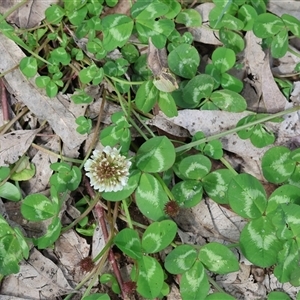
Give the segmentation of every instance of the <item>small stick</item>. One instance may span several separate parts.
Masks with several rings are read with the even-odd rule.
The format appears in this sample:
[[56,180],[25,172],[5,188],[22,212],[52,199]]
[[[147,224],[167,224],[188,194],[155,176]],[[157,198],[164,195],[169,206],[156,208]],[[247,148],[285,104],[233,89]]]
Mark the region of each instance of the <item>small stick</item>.
[[1,98],[2,110],[4,124],[5,123],[9,121],[9,119],[8,103],[7,100],[6,89],[4,84],[3,79],[0,78],[0,92]]

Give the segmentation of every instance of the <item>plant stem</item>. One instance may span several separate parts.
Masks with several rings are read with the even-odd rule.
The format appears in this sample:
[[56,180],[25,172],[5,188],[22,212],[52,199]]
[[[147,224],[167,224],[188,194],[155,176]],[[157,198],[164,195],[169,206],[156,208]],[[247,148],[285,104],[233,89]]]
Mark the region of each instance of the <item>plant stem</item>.
[[288,51],[296,56],[300,58],[300,53],[296,51],[289,47],[288,46]]
[[128,199],[123,199],[122,202],[126,218],[127,222],[129,228],[133,229],[133,226],[130,214],[128,208],[127,202],[126,200]]
[[271,120],[275,118],[280,117],[284,115],[292,113],[296,111],[300,110],[300,106],[295,106],[295,107],[270,115],[267,116],[258,120],[245,124],[241,126],[237,127],[231,129],[202,139],[197,141],[192,142],[182,146],[175,148],[175,151],[178,152],[189,150],[191,148],[199,145],[203,143],[218,139],[230,134],[235,133],[239,131],[255,125],[263,123]]
[[228,169],[235,175],[236,175],[238,174],[227,160],[223,157],[221,158],[220,159],[220,160],[223,164]]
[[225,294],[225,293],[222,288],[218,285],[214,279],[212,279],[208,274],[207,276],[208,280],[213,286],[217,291]]
[[22,0],[22,1],[18,3],[14,6],[12,7],[7,11],[3,15],[0,19],[0,21],[5,19],[16,10],[18,9],[28,2],[28,0]]
[[70,158],[56,153],[50,150],[40,146],[34,143],[30,144],[35,148],[39,150],[49,154],[65,161],[80,164],[82,163],[82,160],[78,159]]

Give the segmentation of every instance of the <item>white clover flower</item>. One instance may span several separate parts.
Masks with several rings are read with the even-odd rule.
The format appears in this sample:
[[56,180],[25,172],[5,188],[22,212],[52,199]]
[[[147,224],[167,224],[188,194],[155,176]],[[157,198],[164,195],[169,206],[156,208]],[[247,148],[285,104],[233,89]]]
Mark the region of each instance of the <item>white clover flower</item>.
[[102,151],[94,150],[91,158],[87,160],[84,166],[86,172],[86,176],[90,178],[90,183],[94,188],[96,190],[102,192],[121,191],[127,183],[128,180],[129,170],[131,163],[125,156],[120,155],[119,150],[115,148],[111,148],[110,146],[106,146]]

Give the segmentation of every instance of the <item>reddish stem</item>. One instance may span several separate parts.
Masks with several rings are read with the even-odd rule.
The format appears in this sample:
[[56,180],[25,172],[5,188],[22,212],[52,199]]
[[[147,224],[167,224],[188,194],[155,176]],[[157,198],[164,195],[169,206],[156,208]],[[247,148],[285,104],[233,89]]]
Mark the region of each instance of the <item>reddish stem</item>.
[[[125,300],[126,296],[123,290],[123,280],[117,263],[113,252],[112,249],[109,249],[109,253],[108,258],[112,267],[117,280],[121,290],[122,298]],[[105,213],[103,208],[98,202],[93,209],[97,217],[101,227],[105,241],[107,242],[109,236],[105,220]],[[94,191],[91,187],[86,177],[85,178],[85,185],[87,189],[88,193],[92,198],[96,195]]]

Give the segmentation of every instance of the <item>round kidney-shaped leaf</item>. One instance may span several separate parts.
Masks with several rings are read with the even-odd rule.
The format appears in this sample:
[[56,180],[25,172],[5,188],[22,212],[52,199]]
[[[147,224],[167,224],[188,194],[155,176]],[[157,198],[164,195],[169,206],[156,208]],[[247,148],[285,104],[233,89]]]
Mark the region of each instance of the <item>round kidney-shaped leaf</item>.
[[130,228],[126,228],[122,230],[114,237],[114,242],[119,249],[125,253],[125,254],[134,259],[141,259],[142,257],[142,251],[141,242],[138,233],[134,230]]
[[170,220],[166,220],[159,222],[155,222],[148,226],[148,227],[144,233],[142,239],[142,244],[143,250],[147,253],[155,253],[160,251],[167,247],[173,240],[174,239],[177,232],[177,226],[175,222]]
[[243,228],[240,237],[240,246],[241,250],[244,255],[249,261],[255,265],[263,268],[271,266],[277,262],[277,256],[282,247],[283,242],[278,240],[276,236],[275,229],[270,220],[266,217],[263,216],[259,218],[251,221]]
[[266,151],[262,158],[262,168],[264,177],[271,183],[281,183],[287,180],[291,176],[295,169],[296,162],[290,158],[290,150],[286,147],[281,146],[277,146],[270,149]]
[[48,219],[52,217],[56,214],[57,208],[56,204],[52,202],[45,196],[41,194],[32,194],[25,197],[21,206],[21,212],[24,218],[25,218],[30,221],[39,221]]
[[300,205],[300,187],[295,186],[290,184],[286,184],[277,188],[270,196],[268,200],[268,204],[267,206],[266,213],[267,215],[273,211],[281,204],[285,204],[294,203]]
[[200,260],[206,267],[206,268],[215,273],[221,274],[225,274],[239,270],[239,265],[238,261],[236,257],[231,250],[230,250],[225,246],[219,243],[213,242],[205,245],[200,249],[198,256]]
[[[164,278],[164,274],[161,266],[155,258],[148,256],[143,256],[138,262],[138,271],[139,269],[137,284],[137,289],[138,293],[142,295],[145,299],[153,299],[159,296],[160,293],[163,286]],[[132,278],[136,278],[135,272],[131,273]]]
[[202,179],[203,187],[205,191],[211,199],[220,204],[226,204],[228,203],[227,192],[229,183],[234,176],[235,176],[230,170],[226,169],[220,169],[210,173]]
[[181,203],[185,208],[189,208],[194,206],[196,205],[202,200],[203,192],[202,184],[199,181],[195,180],[185,180],[176,184],[172,189],[172,193],[174,196],[177,202]]
[[172,51],[168,56],[168,63],[170,70],[179,76],[190,79],[194,77],[197,71],[200,61],[200,57],[196,48],[191,45],[187,44],[181,44]]
[[168,255],[165,260],[165,264],[164,265],[167,271],[172,274],[181,274],[190,269],[196,260],[197,256],[197,252],[193,246],[189,245],[180,245],[171,251]]
[[247,107],[247,105],[246,101],[242,96],[235,92],[230,90],[222,89],[224,90],[219,90],[212,93],[210,97],[211,101],[218,107],[222,110],[232,112],[240,112],[244,111]]
[[230,205],[233,210],[238,214],[243,217],[252,219],[257,218],[261,216],[265,210],[267,205],[266,193],[262,185],[256,178],[249,174],[244,173],[236,176],[230,181],[228,188],[227,197]]
[[200,261],[196,261],[192,267],[184,273],[183,274],[180,283],[180,290],[181,296],[183,300],[198,299],[205,299],[206,296],[210,288],[210,287],[206,273],[203,265]]
[[136,164],[138,168],[142,171],[147,172],[161,172],[166,170],[170,168],[174,164],[175,158],[175,150],[173,145],[167,137],[162,136],[152,138],[147,141],[141,146],[137,152],[136,159]]
[[155,221],[157,221],[165,218],[164,206],[168,202],[168,198],[166,194],[158,180],[151,174],[143,173],[141,176],[139,184],[136,190],[136,203],[141,212],[147,217]]
[[234,51],[230,49],[223,47],[219,47],[213,52],[212,56],[212,60],[215,67],[222,73],[226,72],[234,66],[236,59],[236,57]]
[[195,155],[194,155],[187,157],[186,157],[179,163],[179,167],[178,167],[180,174],[184,177],[188,179],[194,179],[198,180],[202,178],[209,173],[210,170],[212,165],[210,159],[209,160],[206,156],[199,154]]

